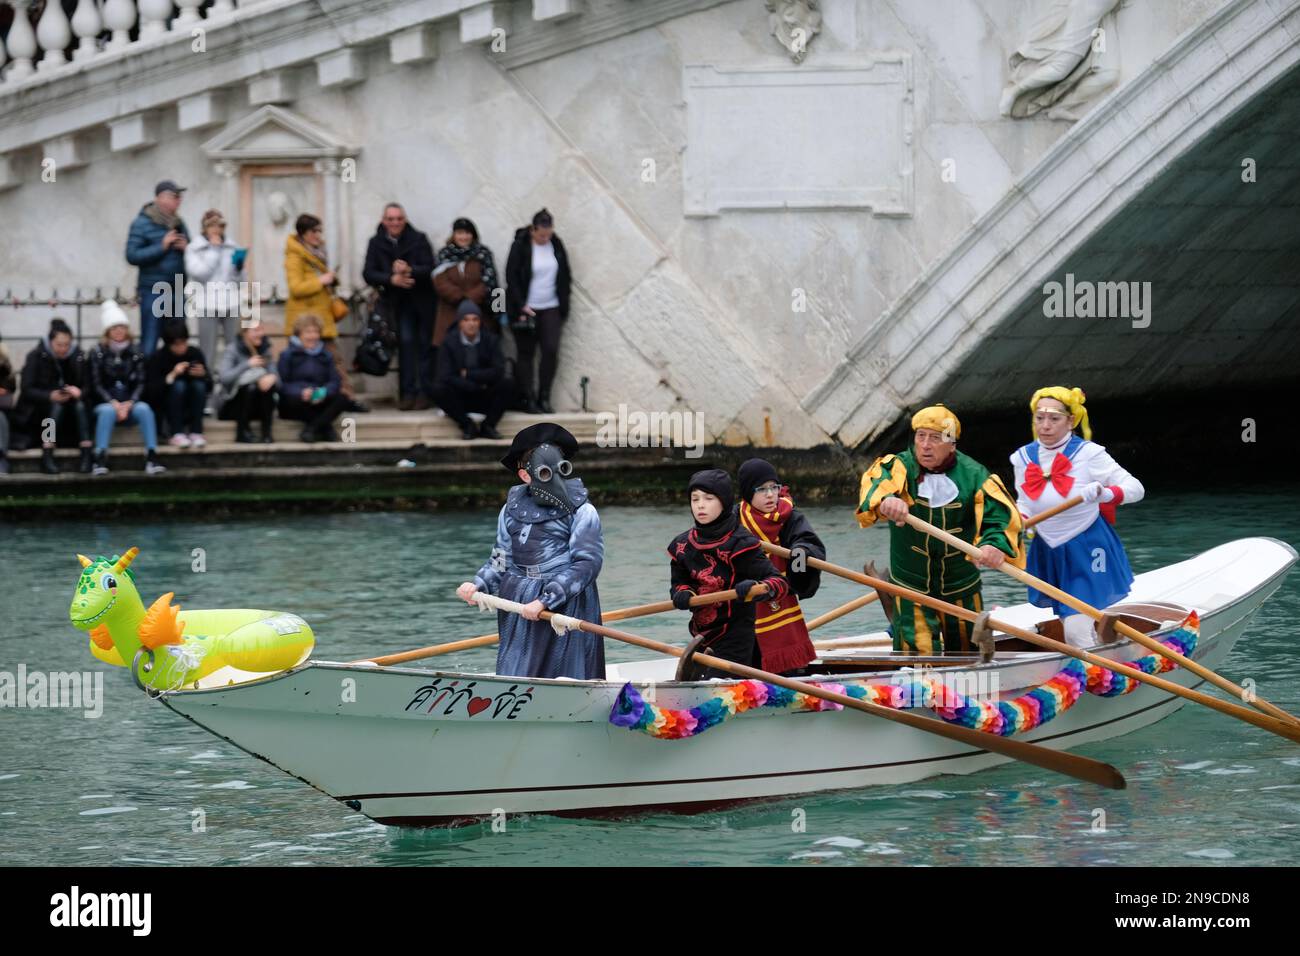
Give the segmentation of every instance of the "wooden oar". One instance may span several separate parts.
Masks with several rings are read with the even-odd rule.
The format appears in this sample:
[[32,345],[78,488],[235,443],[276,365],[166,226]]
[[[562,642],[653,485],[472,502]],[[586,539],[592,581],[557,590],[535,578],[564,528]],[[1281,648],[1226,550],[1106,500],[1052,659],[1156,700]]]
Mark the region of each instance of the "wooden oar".
[[814,649],[821,651],[850,648],[869,647],[881,649],[892,648],[892,639],[887,635],[883,634],[876,636],[867,636],[850,639],[833,639],[825,641],[813,642]]
[[1026,529],[1084,502],[1082,496],[1075,496],[1024,521],[1022,527]]
[[807,629],[811,631],[825,624],[835,620],[851,612],[867,605],[878,599],[878,594],[872,592],[854,599],[814,619],[807,624]]
[[499,641],[499,635],[494,633],[472,638],[442,643],[402,652],[351,662],[353,664],[362,664],[371,663],[382,666],[389,666],[472,648],[491,645]]
[[[759,680],[812,696],[975,747],[979,752],[989,751],[1112,789],[1124,789],[1127,781],[1115,767],[1093,759],[979,731],[860,700],[806,683],[701,653],[694,653],[693,659],[706,666],[744,678]],[[673,657],[682,657],[683,649],[674,646],[571,617],[543,612],[541,618],[547,620],[558,618],[563,625],[658,652]],[[475,595],[475,600],[486,606],[517,613],[522,610],[523,605],[485,594]]]
[[[357,664],[371,663],[382,666],[389,666],[473,648],[492,645],[499,641],[499,634],[494,633],[472,638],[437,644],[402,652],[351,662]],[[607,622],[629,619],[674,610],[675,606],[670,600],[625,608],[603,613],[602,620]],[[689,606],[694,607],[735,600],[738,594],[733,590],[693,596]],[[766,594],[766,587],[760,584],[750,591],[751,599]]]
[[[1127,664],[1113,661],[1025,629],[989,618],[988,626],[1036,645],[1124,675],[1236,718],[1295,742],[1300,742],[1300,730],[1288,723],[1270,716],[1257,713],[1238,704],[1222,700],[1154,675],[1147,674]],[[980,617],[979,613],[890,582],[868,576],[829,563],[808,558],[811,566],[861,584],[876,588],[958,618],[973,622]],[[780,555],[784,549],[764,543],[764,549]]]
[[[872,592],[844,604],[812,620],[807,626],[810,631],[871,603],[879,598],[878,593]],[[1084,502],[1082,496],[1075,496],[1023,522],[1023,527],[1026,529]],[[838,646],[860,646],[858,642]],[[881,641],[870,641],[866,643],[884,643]],[[824,645],[814,644],[818,648]]]
[[[1249,694],[1241,687],[1206,667],[1163,645],[1127,624],[1117,620],[1114,625],[1116,630],[1130,639],[1156,653],[1176,662],[1193,673],[1253,705],[1256,709],[1295,726],[1300,726],[1300,721],[1288,712],[1253,694]],[[1012,577],[1065,605],[1098,621],[1104,617],[1103,612],[1068,593],[1007,562],[1003,562],[998,568]],[[911,526],[954,547],[975,558],[981,558],[980,550],[970,543],[907,512],[905,519]]]

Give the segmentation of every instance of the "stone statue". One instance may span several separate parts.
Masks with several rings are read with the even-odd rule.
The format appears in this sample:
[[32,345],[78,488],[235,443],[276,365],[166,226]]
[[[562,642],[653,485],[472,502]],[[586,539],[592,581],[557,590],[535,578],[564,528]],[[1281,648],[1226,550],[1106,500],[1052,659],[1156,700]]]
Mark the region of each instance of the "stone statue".
[[267,197],[266,206],[267,214],[270,221],[274,226],[280,229],[285,228],[292,213],[290,199],[285,193],[277,190]]
[[785,49],[789,51],[795,64],[801,63],[807,54],[808,45],[821,28],[822,17],[819,8],[819,0],[766,0],[766,7],[769,12],[769,24],[772,34]]
[[1001,115],[1022,119],[1047,109],[1048,118],[1070,121],[1079,119],[1084,108],[1118,81],[1117,48],[1113,14],[1123,0],[1051,0],[1048,10],[1031,27],[1025,40],[1010,58],[1010,82],[1004,87],[999,106]]

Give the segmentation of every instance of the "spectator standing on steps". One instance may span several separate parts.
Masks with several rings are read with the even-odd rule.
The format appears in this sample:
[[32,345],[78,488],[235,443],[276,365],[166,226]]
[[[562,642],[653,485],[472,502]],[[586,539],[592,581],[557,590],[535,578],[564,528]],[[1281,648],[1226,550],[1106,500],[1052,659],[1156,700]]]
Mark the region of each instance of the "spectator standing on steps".
[[379,291],[385,317],[398,333],[399,381],[399,410],[423,410],[430,407],[434,374],[434,294],[431,275],[434,267],[434,256],[428,237],[410,224],[401,205],[390,202],[384,209],[381,222],[368,243],[363,272],[364,280]]
[[[507,312],[518,351],[518,377],[526,410],[532,413],[552,413],[550,394],[556,370],[562,329],[569,312],[571,284],[569,261],[564,245],[554,230],[554,221],[549,211],[544,208],[533,216],[532,224],[517,230],[508,257],[506,270],[507,292]],[[541,355],[535,392],[533,363],[539,348]]]
[[137,288],[141,314],[140,352],[146,357],[156,348],[163,318],[183,317],[176,305],[181,299],[185,282],[185,253],[190,237],[186,225],[178,213],[186,187],[181,187],[168,178],[156,184],[154,201],[144,205],[132,223],[128,234],[126,256],[127,262],[139,268]]
[[199,347],[205,357],[215,361],[217,357],[217,335],[219,326],[225,347],[231,346],[238,337],[241,301],[241,286],[247,252],[226,237],[226,222],[221,212],[211,208],[202,215],[201,235],[186,247],[184,257],[187,278],[203,284],[202,291],[196,296],[195,307]]

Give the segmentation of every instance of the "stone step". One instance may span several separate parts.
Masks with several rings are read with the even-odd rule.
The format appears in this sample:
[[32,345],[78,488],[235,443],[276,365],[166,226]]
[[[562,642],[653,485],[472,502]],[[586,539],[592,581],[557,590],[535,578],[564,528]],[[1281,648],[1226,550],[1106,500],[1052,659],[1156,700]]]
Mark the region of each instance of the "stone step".
[[[460,428],[450,419],[436,410],[402,412],[377,404],[370,413],[343,413],[335,424],[342,434],[350,421],[354,423],[351,436],[358,443],[414,444],[441,441],[462,441]],[[533,415],[517,412],[507,412],[498,425],[498,431],[508,439],[523,427],[541,421],[552,421],[565,426],[580,443],[594,443],[599,426],[594,413],[557,413],[550,415]],[[207,417],[204,421],[204,435],[210,446],[234,443],[236,427],[234,423]],[[140,431],[134,426],[115,427],[111,446],[138,449],[143,446]],[[295,441],[303,423],[276,419],[272,433],[286,444],[303,444]]]
[[[159,460],[171,470],[209,470],[215,467],[262,468],[272,465],[303,467],[344,463],[392,467],[405,458],[423,464],[442,462],[496,462],[519,429],[541,421],[553,421],[569,429],[587,452],[582,459],[589,460],[596,449],[597,420],[592,413],[557,413],[549,416],[507,412],[498,428],[504,438],[464,440],[454,422],[433,412],[374,412],[349,416],[357,422],[350,441],[304,443],[297,439],[301,423],[276,420],[272,434],[277,440],[268,444],[243,444],[234,442],[234,423],[205,420],[206,448],[199,450],[159,445]],[[143,464],[143,450],[137,427],[117,429],[108,453],[110,470],[139,470]],[[37,473],[41,454],[40,448],[8,453],[14,473]],[[80,454],[76,448],[59,448],[55,457],[64,473],[74,471]],[[643,449],[653,456],[667,449]],[[620,449],[598,449],[601,453]]]
[[[199,488],[195,481],[210,490],[245,493],[261,488],[276,489],[282,484],[346,481],[347,474],[370,480],[377,476],[422,476],[434,471],[450,480],[477,484],[488,478],[491,484],[504,477],[499,459],[510,444],[507,440],[462,441],[459,437],[425,442],[319,442],[278,441],[268,445],[240,445],[233,442],[214,442],[200,451],[161,446],[158,460],[168,468],[165,475],[143,477],[144,457],[139,447],[110,446],[108,457],[109,476],[93,478],[78,472],[78,450],[62,448],[54,454],[62,472],[54,476],[40,474],[40,449],[10,452],[13,475],[0,476],[0,499],[43,487],[49,492],[83,483],[131,484],[138,480],[154,486],[159,481],[187,490]],[[659,447],[603,447],[586,445],[576,463],[579,473],[618,475],[685,462],[693,470],[698,467],[676,450]]]

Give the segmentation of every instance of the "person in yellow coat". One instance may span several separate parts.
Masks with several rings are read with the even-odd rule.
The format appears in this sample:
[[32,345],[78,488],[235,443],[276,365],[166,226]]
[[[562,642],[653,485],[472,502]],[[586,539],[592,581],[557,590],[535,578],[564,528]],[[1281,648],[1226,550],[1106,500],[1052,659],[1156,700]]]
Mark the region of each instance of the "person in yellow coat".
[[[999,477],[955,448],[962,427],[954,412],[940,404],[917,411],[911,422],[915,435],[912,449],[878,458],[862,476],[856,518],[863,528],[882,518],[892,522],[889,577],[895,583],[977,612],[983,610],[979,568],[958,551],[903,522],[908,512],[981,548],[980,567],[997,567],[1007,560],[1022,568],[1025,560],[1020,544],[1021,517],[1012,497]],[[896,599],[891,625],[894,649],[922,655],[972,652],[970,623],[902,599]]]
[[309,314],[317,316],[321,323],[321,338],[333,357],[342,382],[341,393],[349,399],[349,411],[369,411],[368,407],[356,400],[356,393],[337,343],[338,331],[333,312],[333,302],[338,284],[338,275],[328,266],[328,255],[323,238],[323,225],[319,217],[304,213],[295,222],[295,233],[286,238],[284,264],[289,293],[285,306],[285,335],[290,336],[299,317]]
[[328,264],[321,219],[309,214],[298,216],[295,226],[296,232],[285,239],[284,267],[289,293],[285,307],[285,334],[290,335],[298,318],[305,314],[314,314],[322,321],[322,338],[329,342],[337,338],[338,333],[332,310],[333,291],[338,283],[338,277]]

